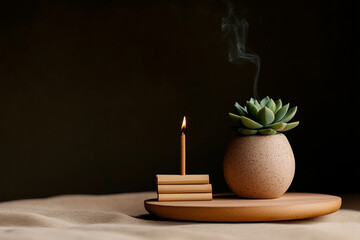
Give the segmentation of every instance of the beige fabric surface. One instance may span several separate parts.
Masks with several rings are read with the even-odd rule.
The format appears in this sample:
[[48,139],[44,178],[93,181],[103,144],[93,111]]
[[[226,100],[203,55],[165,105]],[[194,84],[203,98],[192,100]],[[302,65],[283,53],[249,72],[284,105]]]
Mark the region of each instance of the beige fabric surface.
[[280,240],[285,239],[353,239],[360,240],[360,195],[351,195],[343,196],[343,207],[338,212],[324,216],[306,220],[289,221],[266,223],[209,223],[166,221],[149,216],[143,206],[143,200],[156,197],[155,192],[146,192],[144,193],[132,193],[96,196],[92,195],[69,195],[40,199],[20,200],[0,203],[0,240],[13,240],[28,239],[45,240],[99,239],[103,240],[122,239],[130,240],[141,239],[207,239],[211,240],[234,239],[259,239],[263,240],[272,239]]

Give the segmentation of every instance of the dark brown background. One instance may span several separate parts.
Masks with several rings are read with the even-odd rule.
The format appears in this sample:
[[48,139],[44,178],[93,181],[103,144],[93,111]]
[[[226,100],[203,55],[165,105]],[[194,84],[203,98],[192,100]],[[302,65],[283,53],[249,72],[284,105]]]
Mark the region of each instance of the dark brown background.
[[[102,1],[11,1],[1,6],[0,67],[0,200],[47,196],[59,194],[84,193],[102,194],[134,191],[155,190],[155,173],[174,173],[178,171],[180,126],[183,114],[188,116],[188,173],[210,173],[215,192],[228,191],[222,176],[222,158],[228,142],[233,135],[227,115],[235,101],[243,102],[252,96],[252,79],[255,70],[251,64],[242,66],[229,63],[227,57],[227,46],[221,31],[221,18],[227,11],[225,2],[219,1]],[[291,190],[330,193],[359,192],[360,159],[358,154],[359,118],[358,76],[359,52],[358,24],[356,14],[360,11],[356,1],[244,1],[248,10],[247,19],[250,23],[248,46],[260,55],[262,62],[259,84],[260,97],[268,95],[300,107],[295,119],[301,121],[301,126],[287,133],[296,157],[296,174]]]

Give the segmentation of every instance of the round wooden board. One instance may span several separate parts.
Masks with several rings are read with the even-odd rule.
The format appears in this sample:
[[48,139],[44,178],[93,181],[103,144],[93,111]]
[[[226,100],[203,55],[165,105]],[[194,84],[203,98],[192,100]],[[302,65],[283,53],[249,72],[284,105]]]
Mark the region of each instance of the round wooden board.
[[187,201],[165,202],[160,202],[155,199],[149,199],[144,202],[146,210],[150,213],[156,216],[169,219],[192,221],[217,222],[259,222],[272,221],[289,220],[310,218],[324,215],[332,213],[338,210],[341,205],[341,198],[336,196],[330,195],[310,193],[285,193],[282,197],[275,199],[243,199],[239,198],[234,195],[215,195],[213,201]]

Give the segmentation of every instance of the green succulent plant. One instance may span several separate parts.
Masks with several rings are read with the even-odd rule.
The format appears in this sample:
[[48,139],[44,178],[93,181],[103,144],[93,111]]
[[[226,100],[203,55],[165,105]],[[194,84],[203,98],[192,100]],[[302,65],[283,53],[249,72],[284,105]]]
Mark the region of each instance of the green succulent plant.
[[257,135],[255,134],[267,135],[276,134],[280,132],[284,132],[292,129],[296,127],[300,121],[288,123],[295,115],[297,110],[297,106],[293,107],[289,109],[290,104],[283,105],[281,99],[275,101],[268,97],[264,97],[260,102],[252,98],[248,101],[247,101],[245,106],[241,106],[239,103],[235,102],[235,109],[236,113],[229,113],[229,117],[232,119],[235,124],[234,128],[236,129],[239,134],[244,135]]

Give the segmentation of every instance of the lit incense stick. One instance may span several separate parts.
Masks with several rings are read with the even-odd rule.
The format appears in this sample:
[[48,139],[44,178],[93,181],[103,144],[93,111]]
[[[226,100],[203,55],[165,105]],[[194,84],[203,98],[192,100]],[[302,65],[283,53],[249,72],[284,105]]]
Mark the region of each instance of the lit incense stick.
[[185,175],[186,173],[186,138],[185,134],[186,124],[186,118],[184,115],[183,122],[181,128],[181,175]]

